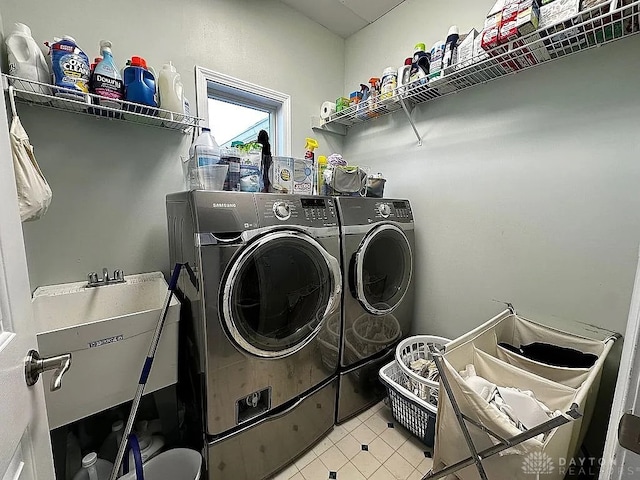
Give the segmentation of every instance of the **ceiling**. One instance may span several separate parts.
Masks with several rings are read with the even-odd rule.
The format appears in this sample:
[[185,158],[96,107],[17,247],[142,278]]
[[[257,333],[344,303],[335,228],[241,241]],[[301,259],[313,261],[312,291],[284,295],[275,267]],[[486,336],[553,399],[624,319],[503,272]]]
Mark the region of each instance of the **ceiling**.
[[372,23],[404,1],[405,0],[280,0],[284,3],[341,37],[346,38]]

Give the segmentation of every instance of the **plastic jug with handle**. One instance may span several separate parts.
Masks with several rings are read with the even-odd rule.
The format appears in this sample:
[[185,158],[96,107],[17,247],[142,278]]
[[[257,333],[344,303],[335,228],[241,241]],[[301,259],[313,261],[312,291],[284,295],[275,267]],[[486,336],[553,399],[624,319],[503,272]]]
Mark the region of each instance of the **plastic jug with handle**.
[[173,120],[180,121],[184,114],[185,103],[184,102],[183,85],[181,81],[181,77],[170,61],[168,64],[164,64],[158,75],[158,87],[160,104],[160,108],[175,113],[172,115],[166,112],[158,112],[164,118],[169,118],[173,115]]
[[[123,74],[124,91],[125,101],[156,108],[158,105],[156,87],[156,76],[155,72],[152,68],[147,66],[145,59],[137,56],[133,56],[124,69]],[[147,115],[154,115],[158,112],[151,108],[137,107],[126,105],[126,109]]]
[[99,458],[95,452],[91,452],[82,458],[82,467],[73,478],[73,480],[109,480],[113,466],[112,463]]
[[[47,84],[51,84],[51,73],[47,63],[41,50],[36,42],[32,37],[30,27],[21,23],[15,23],[13,32],[6,38],[5,42],[7,49],[9,64],[9,75],[25,79],[31,81]],[[51,94],[49,87],[37,85],[30,87],[37,93]]]

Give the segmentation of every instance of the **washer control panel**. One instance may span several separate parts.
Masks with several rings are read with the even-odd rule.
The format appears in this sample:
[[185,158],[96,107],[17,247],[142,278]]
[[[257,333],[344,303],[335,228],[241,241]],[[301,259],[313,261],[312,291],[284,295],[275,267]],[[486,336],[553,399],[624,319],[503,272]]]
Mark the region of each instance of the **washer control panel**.
[[382,201],[376,202],[373,213],[373,218],[380,220],[390,220],[400,222],[409,222],[413,220],[413,218],[410,205],[408,201],[394,200],[385,201],[381,200]]
[[314,227],[333,227],[338,226],[336,208],[334,199],[329,197],[289,195],[277,196],[270,194],[257,194],[256,198],[259,216],[261,217],[263,226],[286,225],[300,225]]

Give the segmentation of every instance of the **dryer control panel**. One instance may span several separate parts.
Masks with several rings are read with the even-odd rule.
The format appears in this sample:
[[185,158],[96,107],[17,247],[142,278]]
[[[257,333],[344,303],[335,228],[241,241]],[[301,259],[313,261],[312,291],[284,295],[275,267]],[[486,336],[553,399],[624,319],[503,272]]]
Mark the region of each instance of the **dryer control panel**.
[[372,213],[370,211],[371,219],[382,220],[390,220],[402,223],[405,222],[409,222],[413,220],[411,209],[409,202],[405,200],[388,200],[390,201],[381,200],[376,202],[375,203]]
[[336,201],[341,216],[342,224],[347,226],[364,225],[386,221],[400,223],[412,224],[414,220],[411,207],[409,200],[402,199],[398,199],[350,197],[339,197]]
[[337,215],[334,198],[329,197],[290,195],[256,194],[256,200],[261,226],[292,225],[297,225],[313,227],[338,227]]

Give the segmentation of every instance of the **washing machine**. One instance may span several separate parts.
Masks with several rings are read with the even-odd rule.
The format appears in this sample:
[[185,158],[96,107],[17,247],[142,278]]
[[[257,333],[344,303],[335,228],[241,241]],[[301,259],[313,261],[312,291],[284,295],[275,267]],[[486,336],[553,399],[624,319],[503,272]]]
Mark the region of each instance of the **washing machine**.
[[378,370],[394,358],[396,344],[410,333],[414,312],[414,221],[409,201],[355,197],[337,197],[336,201],[341,225],[341,238],[344,287],[342,309],[341,353],[338,400],[336,420],[340,423],[364,410],[385,396],[385,389],[378,379]]
[[202,438],[201,446],[210,480],[256,480],[268,477],[302,453],[334,426],[339,350],[342,285],[339,228],[335,202],[332,198],[231,192],[190,191],[168,195],[166,200],[171,263],[185,263],[178,284],[178,294],[183,303],[182,315],[187,327],[181,333],[180,384],[186,400],[185,419]]

